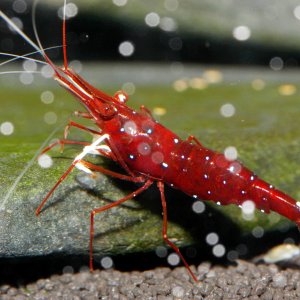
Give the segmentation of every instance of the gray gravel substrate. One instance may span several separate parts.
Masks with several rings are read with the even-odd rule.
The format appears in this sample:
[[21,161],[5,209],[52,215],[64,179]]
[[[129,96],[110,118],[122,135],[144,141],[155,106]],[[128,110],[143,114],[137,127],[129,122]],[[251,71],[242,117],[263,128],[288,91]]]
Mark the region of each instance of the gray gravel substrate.
[[87,268],[82,268],[81,272],[73,274],[69,272],[71,268],[65,268],[66,272],[61,275],[53,275],[49,278],[39,280],[23,286],[15,287],[8,285],[0,286],[0,300],[13,299],[75,299],[104,299],[156,299],[160,300],[175,299],[279,299],[300,299],[300,269],[283,269],[276,265],[255,264],[238,259],[237,265],[229,266],[213,266],[209,263],[202,263],[196,268],[192,267],[200,280],[198,284],[192,281],[184,267],[179,267],[172,270],[168,268],[157,268],[153,270],[141,272],[136,271],[130,272],[122,272],[114,270],[103,270],[90,273]]

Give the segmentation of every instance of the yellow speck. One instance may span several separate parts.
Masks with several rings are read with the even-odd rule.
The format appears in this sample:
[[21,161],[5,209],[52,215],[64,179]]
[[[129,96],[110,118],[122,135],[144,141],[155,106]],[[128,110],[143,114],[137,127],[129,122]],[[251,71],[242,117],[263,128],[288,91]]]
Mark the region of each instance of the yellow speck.
[[165,108],[161,107],[154,107],[153,110],[153,114],[155,114],[157,116],[161,116],[165,115],[167,111],[166,110]]
[[261,79],[256,79],[254,80],[253,80],[251,84],[253,89],[258,91],[264,89],[266,84],[264,83],[266,82]]
[[190,87],[192,88],[201,90],[207,88],[208,84],[207,80],[203,78],[197,77],[193,78],[189,81],[189,83]]
[[283,84],[278,87],[278,90],[279,94],[280,94],[284,96],[289,96],[295,94],[297,89],[296,90],[296,86],[292,84]]
[[219,70],[209,69],[205,71],[204,70],[203,76],[206,80],[207,82],[212,83],[218,83],[222,81],[223,80],[223,76],[221,72]]
[[173,83],[173,87],[177,92],[181,92],[185,91],[188,87],[188,85],[187,80],[183,79],[179,79],[177,80]]

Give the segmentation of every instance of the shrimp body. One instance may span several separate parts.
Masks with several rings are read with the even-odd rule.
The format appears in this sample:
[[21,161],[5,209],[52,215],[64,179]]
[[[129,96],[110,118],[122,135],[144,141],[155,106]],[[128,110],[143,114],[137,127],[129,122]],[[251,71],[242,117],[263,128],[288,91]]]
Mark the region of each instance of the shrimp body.
[[[162,235],[166,243],[179,255],[193,279],[197,282],[197,278],[190,268],[176,245],[167,237],[167,207],[164,190],[164,183],[178,189],[195,198],[217,202],[223,205],[232,204],[240,205],[247,200],[252,200],[258,208],[267,213],[274,211],[286,217],[300,225],[300,209],[295,200],[260,179],[236,160],[228,160],[224,155],[206,148],[193,137],[189,137],[187,141],[182,140],[173,132],[157,122],[146,108],[141,107],[140,111],[136,111],[127,106],[128,96],[123,92],[118,92],[113,96],[108,95],[92,86],[69,68],[67,59],[66,42],[66,26],[64,18],[63,25],[63,45],[64,63],[63,67],[56,66],[43,49],[36,33],[38,45],[30,39],[0,10],[0,17],[41,54],[45,61],[54,71],[54,79],[69,92],[74,95],[85,108],[87,112],[78,112],[77,115],[91,120],[95,126],[95,130],[71,121],[67,126],[65,132],[65,138],[47,147],[43,153],[48,151],[57,144],[71,144],[84,145],[82,152],[76,156],[72,164],[60,178],[44,198],[36,210],[36,215],[40,214],[45,204],[58,186],[75,167],[90,174],[94,172],[100,172],[121,179],[144,184],[135,191],[125,197],[99,208],[93,209],[90,213],[90,269],[93,270],[93,259],[94,219],[95,215],[118,205],[138,195],[155,182],[160,192],[163,214],[163,226]],[[103,155],[119,164],[127,174],[122,174],[111,171],[85,161],[84,157],[90,153]],[[79,142],[66,139],[68,131],[71,125],[97,135],[93,142]]]

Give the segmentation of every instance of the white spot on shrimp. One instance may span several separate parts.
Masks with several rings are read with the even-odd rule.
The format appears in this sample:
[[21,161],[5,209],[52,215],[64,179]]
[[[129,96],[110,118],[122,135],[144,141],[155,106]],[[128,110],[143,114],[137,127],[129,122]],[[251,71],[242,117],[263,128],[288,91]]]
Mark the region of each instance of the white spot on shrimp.
[[242,168],[240,164],[241,163],[235,162],[234,162],[230,164],[229,170],[231,173],[238,174],[240,173]]
[[211,157],[207,156],[205,158],[207,161],[211,159],[209,158]]
[[129,41],[126,41],[122,42],[119,46],[119,53],[123,56],[127,57],[131,56],[134,52],[135,48],[133,43]]
[[207,179],[210,177],[206,174],[204,174],[204,178]]
[[154,133],[153,132],[153,131],[150,127],[148,130],[147,128],[147,133],[150,134]]
[[175,138],[174,139],[174,143],[177,144],[179,143],[179,139]]
[[206,240],[207,244],[212,245],[210,246],[217,244],[219,240],[219,238],[218,234],[214,233],[216,232],[212,232],[210,233],[206,236]]
[[275,187],[273,185],[269,185],[269,189],[273,189]]
[[175,266],[179,264],[180,260],[180,259],[179,255],[175,253],[172,253],[168,255],[167,260],[170,265]]
[[246,191],[242,190],[241,193],[241,194],[245,195],[243,194],[246,194]]
[[215,257],[220,257],[224,256],[224,255],[226,251],[226,247],[225,249],[224,245],[220,244],[218,244],[214,246],[212,251],[213,255],[217,256]]
[[0,126],[0,133],[7,136],[13,134],[14,130],[14,127],[13,123],[6,121],[7,122],[3,122]]
[[215,203],[218,205],[221,206],[221,202],[219,201]]
[[195,201],[192,205],[192,209],[195,213],[199,214],[204,212],[205,210],[205,204],[201,201]]
[[252,182],[255,178],[255,176],[253,175],[251,175],[250,179]]
[[164,162],[163,161],[162,165],[164,168],[168,168],[168,164]]
[[144,155],[149,155],[151,151],[150,145],[148,143],[144,142],[143,142],[139,144],[137,148],[137,149],[140,154],[146,156]]
[[230,161],[236,160],[238,156],[238,154],[237,150],[234,146],[230,146],[226,148],[225,147],[224,154],[225,158]]
[[299,208],[300,206],[300,202],[298,201],[297,200],[296,204]]
[[45,168],[49,168],[51,167],[53,163],[52,159],[49,155],[45,154],[41,154],[43,155],[39,156],[38,161],[38,165],[39,163],[40,167]]
[[197,199],[197,195],[194,194],[192,197],[196,199]]
[[223,183],[224,185],[228,183],[227,182],[226,180],[223,180]]
[[121,103],[126,103],[128,99],[128,95],[124,92],[123,91],[119,91],[115,93],[114,98]]
[[47,90],[47,91],[42,92],[41,96],[40,97],[41,101],[45,104],[49,104],[53,103],[54,99],[54,94],[50,91]]
[[151,157],[152,161],[156,164],[161,164],[163,162],[164,158],[164,157],[163,153],[159,151],[156,151],[152,153]]
[[207,191],[208,194],[212,194],[211,193],[210,189],[209,191]]
[[265,213],[265,210],[261,209],[260,211],[263,213]]
[[120,128],[121,133],[122,132],[125,132],[125,128],[121,127],[123,128]]
[[131,135],[135,135],[137,132],[137,127],[135,122],[131,121],[127,121],[126,123],[125,121],[124,128],[126,133]]
[[135,157],[132,153],[131,155],[130,153],[129,158],[133,160]]
[[183,155],[180,156],[182,157],[180,158],[185,159],[185,156]]

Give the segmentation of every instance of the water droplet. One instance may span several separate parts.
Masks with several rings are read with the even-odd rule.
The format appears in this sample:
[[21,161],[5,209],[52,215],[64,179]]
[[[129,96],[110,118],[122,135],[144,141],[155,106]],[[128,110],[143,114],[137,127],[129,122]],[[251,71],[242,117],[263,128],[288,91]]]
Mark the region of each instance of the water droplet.
[[21,83],[23,83],[25,85],[29,85],[33,83],[34,79],[34,78],[33,74],[29,73],[21,73],[19,77]]
[[27,3],[23,0],[16,0],[13,2],[13,6],[12,6],[14,11],[17,13],[24,13],[26,11],[27,7]]
[[262,227],[258,226],[257,225],[254,229],[253,227],[252,234],[255,238],[259,238],[263,237],[264,233],[264,229]]
[[37,69],[37,63],[35,61],[29,60],[25,60],[22,65],[24,70],[30,72],[36,71]]
[[238,155],[238,153],[236,147],[232,146],[228,146],[230,147],[225,148],[224,153],[226,159],[230,161],[235,160],[237,159]]
[[45,112],[44,119],[45,123],[49,124],[50,125],[55,124],[57,121],[57,116],[55,112],[50,111],[46,113]]
[[163,17],[162,19],[161,17],[160,23],[160,25],[159,23],[161,29],[168,32],[173,31],[175,31],[177,28],[178,27],[176,22],[173,18],[169,17]]
[[41,73],[43,77],[48,78],[49,78],[53,77],[54,73],[54,70],[50,67],[52,66],[46,65],[44,65],[41,69]]
[[122,90],[123,90],[129,95],[133,95],[135,92],[136,88],[134,84],[135,83],[129,82],[127,82],[122,85]]
[[251,200],[247,200],[242,203],[242,210],[243,214],[250,215],[254,213],[255,209],[255,203]]

